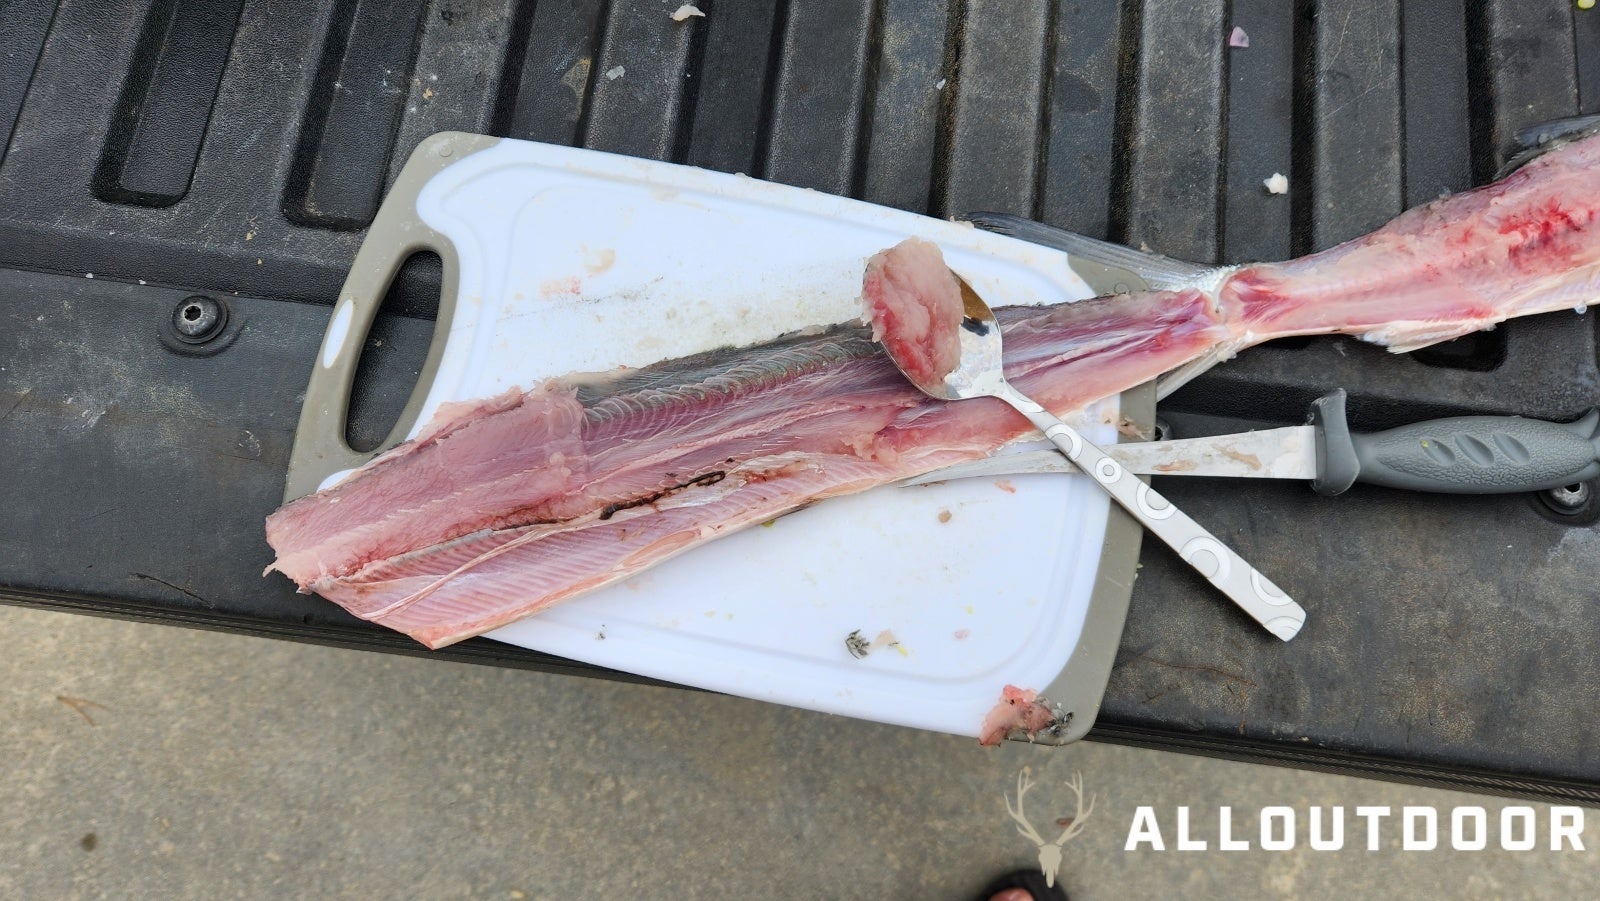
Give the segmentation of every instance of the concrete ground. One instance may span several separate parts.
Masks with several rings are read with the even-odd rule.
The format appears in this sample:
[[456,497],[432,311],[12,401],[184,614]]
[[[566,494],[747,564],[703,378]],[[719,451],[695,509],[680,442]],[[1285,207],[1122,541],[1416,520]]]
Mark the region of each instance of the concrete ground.
[[[1600,812],[1589,811],[1583,851],[1548,852],[1543,834],[1548,808],[1534,804],[1542,835],[1535,851],[1498,849],[1499,799],[1090,743],[1059,750],[1015,745],[985,751],[970,741],[711,695],[382,655],[0,607],[8,651],[0,660],[0,898],[382,897],[519,899],[580,897],[968,899],[995,873],[1035,862],[1036,852],[1007,819],[1003,797],[1025,764],[1036,783],[1026,808],[1042,835],[1053,839],[1073,805],[1064,780],[1076,771],[1097,801],[1080,836],[1064,845],[1061,879],[1075,899],[1141,897],[1527,897],[1593,897],[1600,878]],[[1487,807],[1490,851],[1403,851],[1399,826],[1386,826],[1380,851],[1370,851],[1355,806],[1406,805],[1435,805],[1446,828],[1454,806]],[[1138,805],[1153,805],[1169,849],[1176,843],[1175,809],[1188,804],[1207,852],[1123,850]],[[1301,817],[1294,851],[1258,850],[1259,810],[1287,804]],[[1312,805],[1346,807],[1344,850],[1312,851],[1305,821]],[[1249,852],[1216,851],[1220,805],[1230,805]]]

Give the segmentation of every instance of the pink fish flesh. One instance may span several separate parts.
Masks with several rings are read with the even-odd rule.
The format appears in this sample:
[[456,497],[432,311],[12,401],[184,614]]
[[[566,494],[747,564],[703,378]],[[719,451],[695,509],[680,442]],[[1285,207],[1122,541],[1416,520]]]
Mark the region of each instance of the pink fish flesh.
[[1056,724],[1056,716],[1046,700],[1039,697],[1034,689],[1022,689],[1010,684],[1004,686],[1000,699],[984,718],[980,727],[979,745],[984,746],[997,746],[1015,730],[1022,730],[1030,739],[1040,732]]
[[[855,492],[985,456],[1032,428],[1000,401],[939,402],[923,396],[900,375],[863,326],[842,325],[753,347],[709,353],[619,373],[567,376],[483,401],[443,409],[420,437],[382,455],[334,487],[291,502],[268,518],[267,537],[278,556],[273,568],[362,617],[398,629],[433,649],[501,626],[592,588],[620,580],[699,544],[828,497]],[[1249,345],[1291,335],[1347,333],[1405,351],[1488,327],[1510,317],[1584,306],[1600,295],[1600,138],[1588,137],[1541,156],[1500,182],[1410,211],[1371,235],[1293,262],[1216,270],[1170,289],[1039,308],[1001,308],[1007,376],[1021,391],[1062,414],[1189,364],[1224,358]],[[866,273],[865,296],[898,277],[889,258]],[[901,274],[909,284],[941,275],[936,271]],[[908,266],[943,267],[918,253]]]
[[[268,518],[268,540],[279,554],[274,568],[362,617],[390,625],[434,648],[494,628],[585,590],[623,578],[699,543],[833,495],[850,493],[983,456],[1032,427],[1000,402],[937,403],[910,385],[860,326],[841,326],[749,348],[704,354],[617,374],[563,377],[479,403],[442,409],[425,434],[381,456],[336,486],[290,503]],[[1017,384],[1058,408],[1071,408],[1145,380],[1149,367],[1172,368],[1227,337],[1211,323],[1199,292],[1183,295],[1150,294],[1115,304],[1070,304],[1048,309],[1009,308],[998,314],[1008,326],[1008,373]],[[1070,380],[1052,376],[1075,359],[1084,375]]]
[[960,362],[961,349],[957,328],[962,317],[963,303],[958,281],[945,265],[938,245],[913,237],[868,259],[862,296],[865,319],[872,324],[872,338],[880,342],[914,384],[939,384]]

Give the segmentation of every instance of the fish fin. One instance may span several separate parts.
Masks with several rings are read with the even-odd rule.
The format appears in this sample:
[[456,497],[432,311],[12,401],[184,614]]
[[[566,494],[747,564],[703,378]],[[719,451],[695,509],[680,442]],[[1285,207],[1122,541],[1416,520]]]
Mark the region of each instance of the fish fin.
[[1230,343],[1213,348],[1200,357],[1162,375],[1156,382],[1155,396],[1158,402],[1164,399],[1195,378],[1219,364],[1227,361],[1236,356],[1238,348]]
[[[1439,323],[1423,322],[1398,322],[1354,336],[1366,342],[1376,344],[1395,354],[1408,353],[1462,337],[1478,331],[1491,330],[1495,325],[1476,324],[1441,327]],[[1214,348],[1203,355],[1161,376],[1156,383],[1156,401],[1163,400],[1195,378],[1219,364],[1232,359],[1242,347],[1236,344],[1228,343]]]
[[1580,133],[1600,124],[1600,114],[1590,114],[1554,119],[1528,126],[1518,130],[1514,136],[1518,149],[1530,149],[1542,147],[1555,140],[1573,137]]
[[1397,354],[1408,353],[1469,335],[1475,332],[1492,330],[1497,323],[1482,324],[1476,323],[1460,326],[1442,326],[1438,323],[1424,322],[1409,323],[1405,322],[1395,322],[1378,329],[1357,335],[1361,340],[1382,346],[1391,353]]
[[1191,286],[1204,280],[1216,268],[1179,260],[1088,237],[1009,214],[978,212],[959,217],[982,229],[1055,249],[1111,269],[1126,271],[1141,279],[1152,289],[1166,290]]
[[1495,180],[1501,179],[1535,159],[1550,151],[1600,130],[1600,114],[1591,114],[1554,119],[1524,127],[1515,133],[1511,155],[1495,176]]

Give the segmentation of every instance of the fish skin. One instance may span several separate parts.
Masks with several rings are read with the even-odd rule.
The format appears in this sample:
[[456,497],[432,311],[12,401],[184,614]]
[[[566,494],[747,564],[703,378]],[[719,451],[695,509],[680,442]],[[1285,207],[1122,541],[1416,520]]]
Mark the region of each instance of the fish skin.
[[[570,376],[480,403],[444,410],[419,439],[388,452],[329,490],[292,502],[268,518],[268,540],[279,554],[275,569],[365,618],[398,629],[435,648],[496,628],[595,587],[617,581],[699,544],[824,498],[862,490],[986,455],[1032,428],[1022,417],[992,398],[949,404],[926,398],[905,382],[862,327],[841,327],[612,375]],[[1509,317],[1586,306],[1600,294],[1600,140],[1580,139],[1538,158],[1500,182],[1411,210],[1371,235],[1298,260],[1210,271],[1166,290],[1047,307],[1001,309],[1008,379],[1053,410],[1072,411],[1172,370],[1229,356],[1250,345],[1293,335],[1347,333],[1405,351],[1490,326]],[[463,460],[507,491],[477,491],[471,504],[448,503]],[[483,441],[530,428],[554,443]],[[721,477],[665,490],[715,471]],[[396,503],[396,485],[413,493]]]

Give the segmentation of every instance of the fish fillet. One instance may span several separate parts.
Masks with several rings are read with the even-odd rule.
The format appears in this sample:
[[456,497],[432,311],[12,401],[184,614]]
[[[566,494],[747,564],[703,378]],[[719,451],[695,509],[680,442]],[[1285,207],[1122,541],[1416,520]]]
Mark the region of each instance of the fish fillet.
[[[444,408],[420,437],[382,455],[334,487],[291,502],[267,519],[267,537],[278,556],[273,568],[356,614],[438,647],[499,627],[590,589],[620,580],[696,545],[815,502],[981,458],[1031,430],[1029,422],[996,399],[946,403],[927,398],[905,381],[864,326],[842,325],[753,347],[714,352],[611,375],[569,375],[483,401]],[[1414,209],[1366,237],[1299,260],[1210,271],[1164,290],[1040,308],[1001,308],[1008,378],[1019,390],[1062,414],[1174,370],[1215,361],[1256,343],[1293,335],[1347,333],[1404,351],[1478,330],[1511,317],[1587,306],[1600,292],[1600,136],[1555,149],[1493,185]],[[916,250],[903,273],[882,261],[867,270],[863,293],[869,303],[889,285],[935,284],[949,275],[936,255]],[[937,348],[929,348],[929,366],[947,365]]]

